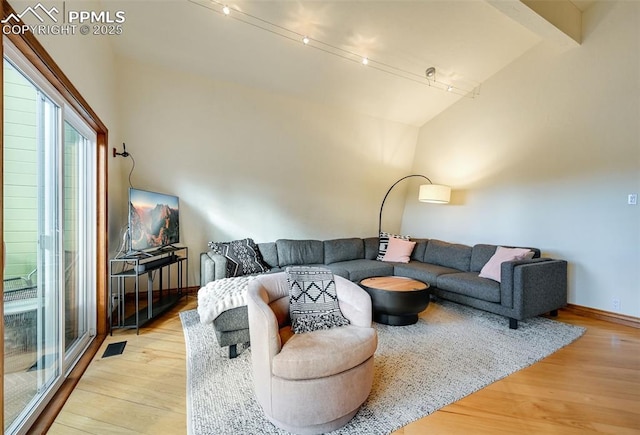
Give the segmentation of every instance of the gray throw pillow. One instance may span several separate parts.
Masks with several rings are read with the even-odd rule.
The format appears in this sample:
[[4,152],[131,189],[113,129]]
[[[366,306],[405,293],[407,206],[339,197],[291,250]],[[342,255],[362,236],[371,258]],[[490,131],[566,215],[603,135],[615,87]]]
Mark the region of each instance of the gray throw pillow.
[[329,269],[318,267],[308,267],[288,267],[286,271],[290,294],[290,304],[289,308],[291,321],[291,328],[294,333],[302,333],[349,325],[349,320],[344,317],[340,310],[333,273]]
[[227,242],[209,242],[208,245],[210,249],[218,254],[223,255],[227,259],[226,266],[226,277],[235,277],[250,274],[268,272],[269,266],[265,263],[257,246],[251,238]]

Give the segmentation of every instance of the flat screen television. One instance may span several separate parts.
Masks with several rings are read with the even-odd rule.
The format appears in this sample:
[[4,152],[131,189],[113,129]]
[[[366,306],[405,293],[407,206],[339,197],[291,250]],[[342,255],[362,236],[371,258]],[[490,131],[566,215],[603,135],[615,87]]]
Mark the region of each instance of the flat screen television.
[[130,251],[141,251],[173,244],[179,243],[179,198],[176,196],[133,188],[129,189],[129,232],[131,244]]

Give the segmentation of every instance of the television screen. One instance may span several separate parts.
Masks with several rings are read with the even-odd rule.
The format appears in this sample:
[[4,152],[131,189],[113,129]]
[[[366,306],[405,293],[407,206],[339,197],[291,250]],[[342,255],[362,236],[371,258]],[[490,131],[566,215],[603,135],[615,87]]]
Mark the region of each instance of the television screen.
[[131,250],[138,251],[179,243],[179,198],[176,196],[130,188],[129,193],[129,227],[131,242]]

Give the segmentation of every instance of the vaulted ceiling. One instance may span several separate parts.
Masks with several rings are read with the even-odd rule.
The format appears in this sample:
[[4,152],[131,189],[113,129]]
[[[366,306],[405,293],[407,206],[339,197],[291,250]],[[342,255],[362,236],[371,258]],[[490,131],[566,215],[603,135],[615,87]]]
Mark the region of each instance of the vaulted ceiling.
[[[511,10],[517,11],[521,4],[514,0],[502,0],[513,5],[495,7],[496,1],[473,0],[459,1],[344,1],[260,1],[230,0],[227,4],[207,0],[152,0],[148,1],[111,1],[103,3],[109,9],[126,11],[123,35],[112,38],[115,52],[121,56],[259,89],[336,107],[344,108],[389,120],[420,126],[461,98],[482,98],[482,83],[542,40],[545,36],[522,20],[514,19]],[[436,67],[435,82],[425,78],[425,69]],[[577,7],[584,9],[591,2],[576,0]],[[304,34],[311,39],[307,46],[301,41]],[[371,60],[367,66],[361,65],[362,56]],[[231,9],[228,16],[221,11],[226,4]],[[449,83],[454,85],[454,92],[445,91]]]

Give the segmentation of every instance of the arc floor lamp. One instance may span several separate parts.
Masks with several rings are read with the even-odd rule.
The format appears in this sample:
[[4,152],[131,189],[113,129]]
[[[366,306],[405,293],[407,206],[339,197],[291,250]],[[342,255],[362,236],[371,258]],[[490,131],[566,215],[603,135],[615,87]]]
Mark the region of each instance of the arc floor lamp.
[[414,177],[418,177],[427,180],[430,184],[421,184],[419,191],[418,200],[421,202],[425,202],[443,204],[449,203],[450,199],[451,188],[449,186],[433,184],[429,178],[423,175],[417,174],[412,174],[401,178],[391,185],[391,186],[386,193],[382,201],[379,214],[379,224],[378,235],[381,231],[383,207],[388,196],[394,187],[403,180]]

